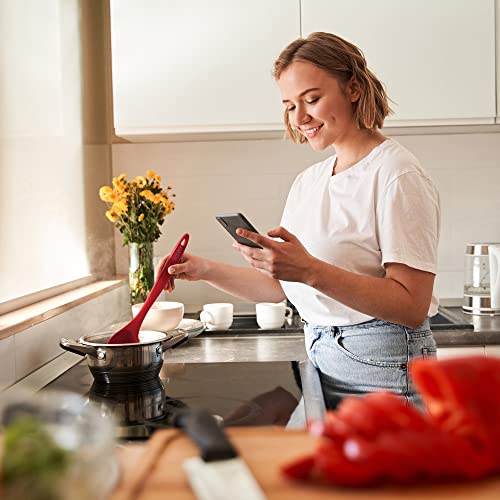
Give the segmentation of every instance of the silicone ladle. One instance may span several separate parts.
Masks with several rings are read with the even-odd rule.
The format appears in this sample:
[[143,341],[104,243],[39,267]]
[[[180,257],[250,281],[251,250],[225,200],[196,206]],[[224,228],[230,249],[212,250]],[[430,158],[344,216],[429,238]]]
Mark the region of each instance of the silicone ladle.
[[114,344],[139,343],[139,332],[142,324],[147,313],[162,291],[165,287],[171,276],[168,272],[169,267],[180,262],[184,253],[186,247],[189,240],[189,234],[185,233],[177,243],[158,275],[153,287],[141,309],[135,317],[126,325],[109,338],[108,344]]

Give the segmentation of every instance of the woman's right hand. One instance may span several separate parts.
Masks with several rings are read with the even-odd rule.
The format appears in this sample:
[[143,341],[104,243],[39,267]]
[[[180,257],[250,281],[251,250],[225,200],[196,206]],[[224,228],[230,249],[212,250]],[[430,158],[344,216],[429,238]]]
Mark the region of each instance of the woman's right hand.
[[[204,258],[196,256],[186,252],[183,257],[181,263],[172,266],[167,270],[172,277],[167,283],[164,290],[170,293],[175,289],[175,280],[178,279],[190,281],[195,281],[204,279],[209,269],[209,261]],[[157,271],[161,270],[168,256],[164,256],[161,260],[158,266]]]

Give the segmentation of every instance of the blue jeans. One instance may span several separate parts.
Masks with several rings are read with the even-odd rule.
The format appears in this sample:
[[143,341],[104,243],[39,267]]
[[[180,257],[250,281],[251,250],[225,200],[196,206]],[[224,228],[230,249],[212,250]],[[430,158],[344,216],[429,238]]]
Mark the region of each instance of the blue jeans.
[[376,319],[364,323],[342,327],[313,325],[304,322],[306,348],[309,358],[319,371],[326,406],[333,410],[344,397],[362,395],[370,392],[387,390],[401,395],[419,407],[421,402],[408,373],[408,361],[418,357],[436,357],[436,347],[427,319],[419,328],[413,329]]

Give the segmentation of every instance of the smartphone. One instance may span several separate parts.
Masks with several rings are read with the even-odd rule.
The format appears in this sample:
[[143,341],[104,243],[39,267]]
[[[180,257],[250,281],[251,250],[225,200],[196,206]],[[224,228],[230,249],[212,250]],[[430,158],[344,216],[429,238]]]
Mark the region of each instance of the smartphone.
[[228,214],[222,214],[216,215],[216,218],[221,225],[228,231],[235,240],[242,244],[255,248],[262,248],[261,246],[235,233],[238,228],[243,228],[253,232],[258,233],[258,231],[247,219],[243,214],[239,213],[230,213]]

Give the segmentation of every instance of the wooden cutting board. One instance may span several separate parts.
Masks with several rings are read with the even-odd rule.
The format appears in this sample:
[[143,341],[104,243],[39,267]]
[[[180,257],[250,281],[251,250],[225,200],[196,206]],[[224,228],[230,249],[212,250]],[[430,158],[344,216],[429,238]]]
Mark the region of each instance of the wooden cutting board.
[[[360,490],[341,488],[289,481],[280,474],[279,466],[291,459],[310,453],[316,449],[316,439],[303,431],[287,431],[279,427],[242,427],[225,429],[227,433],[268,497],[274,500],[393,500],[397,499],[414,500],[500,500],[500,478],[465,484],[453,484],[410,487],[383,487]],[[110,500],[158,500],[168,498],[175,500],[195,500],[181,464],[185,459],[199,454],[196,446],[179,429],[157,431],[144,447],[139,448],[130,446],[122,447],[119,454],[123,466],[121,480]]]

